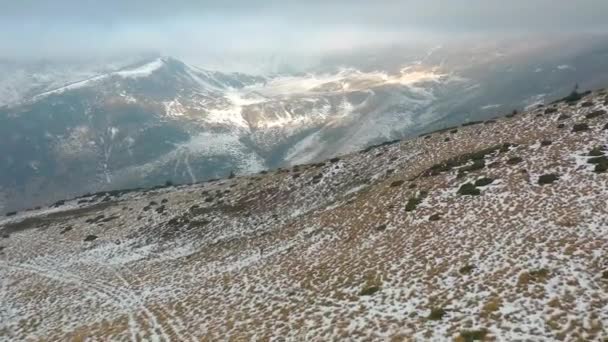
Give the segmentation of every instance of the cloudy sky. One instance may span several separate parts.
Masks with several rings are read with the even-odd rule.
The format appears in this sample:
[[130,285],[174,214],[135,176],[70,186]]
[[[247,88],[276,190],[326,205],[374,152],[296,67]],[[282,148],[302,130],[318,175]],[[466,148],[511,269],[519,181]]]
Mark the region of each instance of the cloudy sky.
[[267,58],[273,56],[317,55],[375,45],[416,42],[430,38],[474,34],[582,32],[587,31],[602,32],[608,30],[608,1],[604,0],[404,0],[265,0],[162,0],[0,0],[0,58],[56,58],[127,54],[142,51],[152,51],[203,62],[225,59]]

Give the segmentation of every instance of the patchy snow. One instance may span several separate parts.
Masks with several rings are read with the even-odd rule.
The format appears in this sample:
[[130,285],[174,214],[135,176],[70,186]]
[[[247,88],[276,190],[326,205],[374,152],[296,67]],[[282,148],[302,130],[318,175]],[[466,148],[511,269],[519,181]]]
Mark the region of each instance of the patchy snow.
[[482,105],[481,109],[484,110],[494,109],[502,107],[502,105],[500,104],[491,104],[483,106]]
[[131,69],[127,69],[115,72],[111,75],[117,75],[126,78],[133,78],[148,77],[157,70],[161,68],[166,63],[161,57],[151,62],[135,68]]
[[567,70],[573,70],[575,69],[571,66],[566,64],[562,65],[557,66],[557,69],[562,71]]

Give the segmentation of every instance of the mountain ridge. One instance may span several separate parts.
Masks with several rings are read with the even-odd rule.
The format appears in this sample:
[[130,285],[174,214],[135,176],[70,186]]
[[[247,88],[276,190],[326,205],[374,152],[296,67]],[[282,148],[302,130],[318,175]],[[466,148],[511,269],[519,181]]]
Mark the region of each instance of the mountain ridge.
[[[246,173],[288,164],[284,157],[294,156],[298,162],[318,159],[350,151],[377,138],[374,134],[358,134],[358,138],[332,139],[350,135],[349,130],[357,125],[355,117],[380,111],[387,107],[374,98],[390,97],[407,102],[416,95],[415,81],[443,82],[431,74],[405,70],[399,77],[378,73],[363,73],[351,70],[332,75],[278,76],[272,79],[236,73],[223,73],[198,69],[173,58],[156,58],[45,92],[19,105],[0,109],[4,160],[0,160],[4,175],[0,175],[0,190],[9,201],[8,209],[22,207],[22,203],[55,201],[63,197],[114,188],[148,186],[166,182],[188,183],[203,179],[216,178],[231,172]],[[335,83],[348,88],[349,82],[360,85],[350,90],[318,87]],[[299,142],[314,137],[314,151]],[[371,120],[383,124],[379,116]],[[14,153],[23,150],[32,151],[27,153]]]

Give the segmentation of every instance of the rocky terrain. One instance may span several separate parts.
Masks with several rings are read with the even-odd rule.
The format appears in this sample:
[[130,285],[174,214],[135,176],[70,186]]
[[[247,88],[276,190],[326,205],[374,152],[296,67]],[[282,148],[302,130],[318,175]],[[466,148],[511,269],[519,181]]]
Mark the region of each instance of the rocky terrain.
[[608,337],[608,156],[608,93],[600,90],[586,95],[574,94],[559,102],[503,117],[445,129],[408,140],[390,142],[321,162],[189,185],[99,193],[56,203],[49,207],[9,214],[0,221],[0,340],[131,340],[135,341],[364,340],[416,341],[537,340],[591,341]]

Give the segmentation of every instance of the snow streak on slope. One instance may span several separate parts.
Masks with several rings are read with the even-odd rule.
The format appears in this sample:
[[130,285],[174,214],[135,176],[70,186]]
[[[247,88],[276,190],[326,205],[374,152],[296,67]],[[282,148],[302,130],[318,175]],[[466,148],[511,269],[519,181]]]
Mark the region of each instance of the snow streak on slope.
[[111,75],[116,75],[127,78],[131,78],[146,77],[151,75],[155,71],[161,68],[165,63],[165,59],[159,58],[147,64],[138,67],[133,69],[118,71]]

